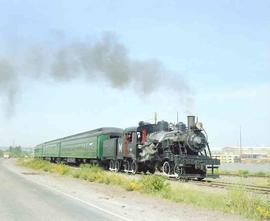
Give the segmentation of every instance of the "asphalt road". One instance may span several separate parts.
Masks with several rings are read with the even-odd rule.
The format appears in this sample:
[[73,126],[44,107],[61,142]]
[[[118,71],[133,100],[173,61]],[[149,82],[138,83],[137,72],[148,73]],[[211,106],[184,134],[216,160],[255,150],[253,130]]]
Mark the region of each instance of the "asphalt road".
[[63,220],[67,221],[72,220],[89,220],[93,221],[114,220],[121,220],[121,217],[118,217],[108,211],[101,210],[90,204],[87,204],[75,198],[71,198],[65,195],[34,183],[15,173],[8,169],[4,159],[0,159],[0,221],[23,221],[36,220],[34,221],[43,220],[50,221],[55,220],[59,221]]

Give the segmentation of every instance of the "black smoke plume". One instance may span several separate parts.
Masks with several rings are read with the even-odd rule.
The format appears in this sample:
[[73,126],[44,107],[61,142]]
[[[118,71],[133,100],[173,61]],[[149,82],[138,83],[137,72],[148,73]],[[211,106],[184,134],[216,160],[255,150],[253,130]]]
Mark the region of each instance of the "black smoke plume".
[[71,41],[64,43],[59,46],[42,45],[36,46],[28,46],[20,56],[16,56],[11,59],[4,58],[0,59],[0,88],[1,98],[6,104],[7,113],[13,113],[14,107],[16,103],[16,95],[20,89],[20,80],[24,77],[29,77],[37,79],[46,78],[52,78],[58,81],[68,81],[80,77],[86,78],[89,82],[106,80],[113,88],[133,87],[138,92],[145,94],[153,93],[161,88],[165,89],[168,93],[168,97],[172,91],[178,97],[185,109],[189,109],[189,105],[192,103],[191,98],[192,93],[188,85],[178,73],[173,73],[166,69],[162,63],[156,59],[140,60],[132,59],[129,55],[127,48],[116,39],[115,35],[106,33],[99,40],[91,41]]

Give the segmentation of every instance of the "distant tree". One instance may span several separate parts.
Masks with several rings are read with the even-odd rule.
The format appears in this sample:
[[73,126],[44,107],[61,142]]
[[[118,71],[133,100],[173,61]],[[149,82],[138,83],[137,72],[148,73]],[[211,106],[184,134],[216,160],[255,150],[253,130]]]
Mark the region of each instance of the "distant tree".
[[3,152],[4,151],[0,150],[0,157],[3,157]]
[[21,146],[18,146],[14,147],[10,146],[9,149],[9,153],[11,157],[19,157],[23,156],[23,152]]

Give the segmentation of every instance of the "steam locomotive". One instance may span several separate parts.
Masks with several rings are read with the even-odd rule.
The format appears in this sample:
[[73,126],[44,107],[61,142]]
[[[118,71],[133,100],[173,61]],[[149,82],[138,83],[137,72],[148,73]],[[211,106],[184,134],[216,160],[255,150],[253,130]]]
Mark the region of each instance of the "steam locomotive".
[[208,176],[214,176],[214,169],[220,164],[219,160],[212,158],[208,143],[207,136],[202,124],[195,121],[195,116],[187,116],[187,125],[181,122],[176,124],[172,124],[165,121],[160,121],[155,124],[140,122],[138,126],[127,128],[123,130],[119,128],[102,128],[54,140],[37,145],[35,149],[35,157],[56,162],[64,161],[64,162],[80,164],[81,163],[96,163],[112,171],[118,172],[122,171],[135,174],[139,172],[149,173],[155,173],[156,169],[162,172],[167,176],[174,176],[178,178],[189,179],[196,179],[200,180],[206,177],[208,169],[210,169]]

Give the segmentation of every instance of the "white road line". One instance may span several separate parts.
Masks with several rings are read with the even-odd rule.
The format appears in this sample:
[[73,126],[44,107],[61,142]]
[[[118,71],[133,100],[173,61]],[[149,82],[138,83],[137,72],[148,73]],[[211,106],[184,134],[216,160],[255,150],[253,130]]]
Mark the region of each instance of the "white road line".
[[[47,185],[38,183],[38,182],[31,180],[25,178],[22,174],[16,173],[16,174],[20,175],[26,179],[27,180],[36,184],[40,186],[42,186],[53,191],[60,193],[70,198],[78,201],[89,206],[97,209],[111,215],[121,219],[122,220],[128,221],[132,221],[132,220],[118,214],[114,213],[110,211],[100,207],[88,202],[81,199],[77,197],[71,195]],[[7,168],[10,172],[10,168],[4,167]]]
[[123,220],[130,221],[131,221],[131,220],[125,217],[115,213],[109,211],[93,204],[83,200],[77,197],[71,195],[64,192],[51,187],[46,185],[37,183],[35,182],[37,184],[45,187],[54,191],[62,194],[68,197],[78,201],[87,205],[91,207],[93,207],[99,210],[111,215],[119,218]]

